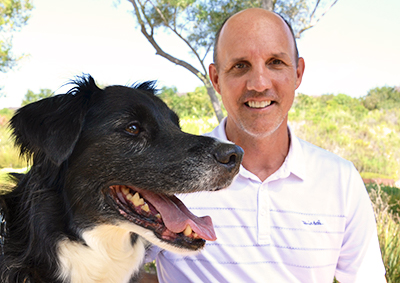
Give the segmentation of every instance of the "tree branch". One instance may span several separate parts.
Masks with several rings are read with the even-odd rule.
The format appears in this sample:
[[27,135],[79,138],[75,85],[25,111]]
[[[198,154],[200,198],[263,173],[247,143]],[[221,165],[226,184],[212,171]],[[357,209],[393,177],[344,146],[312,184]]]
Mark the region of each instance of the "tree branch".
[[158,44],[155,40],[153,36],[153,32],[151,35],[147,32],[145,24],[140,14],[139,9],[135,0],[129,0],[127,1],[131,2],[134,7],[136,16],[138,19],[139,23],[141,27],[141,32],[155,49],[156,50],[156,54],[161,56],[172,62],[185,68],[195,75],[201,80],[204,85],[209,84],[208,80],[206,76],[207,73],[203,74],[196,68],[190,64],[185,61],[179,59],[165,52]]
[[312,19],[314,16],[316,9],[319,4],[320,1],[318,0],[316,4],[316,6],[310,18],[310,24],[307,26],[303,28],[296,34],[296,38],[299,38],[302,32],[303,32],[315,26],[329,10],[338,2],[338,0],[334,0],[332,4],[323,12],[319,18],[312,23],[311,24]]
[[[155,49],[156,51],[156,55],[159,55],[165,58],[171,62],[181,66],[185,68],[199,78],[205,86],[208,94],[210,98],[216,115],[219,122],[221,122],[224,116],[219,102],[211,83],[207,76],[207,72],[202,61],[197,53],[189,43],[178,33],[167,24],[167,27],[174,31],[174,33],[186,43],[191,49],[199,60],[205,72],[201,73],[198,69],[193,66],[185,61],[179,59],[165,52],[157,43],[154,38],[154,27],[151,23],[149,19],[145,16],[145,12],[142,4],[138,1],[141,9],[139,10],[136,0],[127,0],[132,4],[134,8],[136,17],[141,28],[141,32]],[[151,29],[151,34],[149,34],[146,28],[146,23],[143,19],[140,12],[141,10],[147,22]]]
[[313,11],[310,16],[310,22],[311,22],[313,18],[318,6],[319,6],[320,2],[320,0],[317,0],[317,2],[315,6]]
[[203,62],[204,62],[200,57],[200,56],[190,43],[176,30],[176,28],[171,27],[158,7],[150,0],[149,1],[151,4],[156,10],[163,20],[166,27],[170,29],[176,35],[187,45],[194,54],[200,63],[203,69],[204,73],[204,74],[202,75],[207,74],[207,70]]

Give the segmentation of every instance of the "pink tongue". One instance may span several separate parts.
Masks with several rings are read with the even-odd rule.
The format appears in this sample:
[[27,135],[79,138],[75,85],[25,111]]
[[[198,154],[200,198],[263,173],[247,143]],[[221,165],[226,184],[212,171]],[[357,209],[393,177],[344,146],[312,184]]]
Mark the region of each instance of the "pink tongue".
[[175,233],[180,233],[189,225],[195,233],[197,233],[200,238],[207,240],[214,241],[217,239],[216,237],[211,218],[209,216],[199,217],[192,214],[186,207],[177,197],[173,196],[169,196],[157,194],[147,191],[141,191],[140,194],[152,204],[157,210],[161,215],[164,223],[167,228],[171,231]]

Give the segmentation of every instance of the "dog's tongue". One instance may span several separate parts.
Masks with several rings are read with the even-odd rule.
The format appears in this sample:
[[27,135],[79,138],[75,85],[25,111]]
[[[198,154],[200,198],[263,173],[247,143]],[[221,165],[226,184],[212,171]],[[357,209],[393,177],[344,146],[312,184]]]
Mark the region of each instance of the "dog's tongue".
[[173,196],[169,196],[157,194],[147,191],[141,191],[140,194],[152,204],[157,210],[160,214],[166,227],[171,231],[175,233],[180,233],[189,225],[195,233],[197,233],[200,238],[207,240],[214,241],[217,239],[216,237],[211,218],[208,216],[198,217],[191,213],[181,201],[177,197]]

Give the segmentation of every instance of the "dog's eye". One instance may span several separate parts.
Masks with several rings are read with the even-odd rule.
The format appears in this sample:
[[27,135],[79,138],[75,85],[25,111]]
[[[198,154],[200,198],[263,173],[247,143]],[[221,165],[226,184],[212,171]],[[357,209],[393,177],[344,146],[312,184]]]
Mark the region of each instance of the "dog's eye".
[[128,125],[125,130],[130,134],[135,135],[135,136],[139,134],[140,132],[140,128],[138,124],[137,123],[133,123],[129,125]]

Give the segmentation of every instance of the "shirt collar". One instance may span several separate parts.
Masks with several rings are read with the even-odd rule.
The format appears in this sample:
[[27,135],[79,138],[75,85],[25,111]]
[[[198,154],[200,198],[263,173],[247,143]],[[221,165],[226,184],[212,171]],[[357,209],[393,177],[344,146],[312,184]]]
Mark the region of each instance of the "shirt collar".
[[303,149],[301,145],[300,139],[294,134],[290,126],[288,124],[288,129],[291,141],[290,144],[289,152],[285,160],[284,164],[287,163],[287,165],[291,173],[292,173],[301,179],[304,180],[306,173],[305,174],[304,154]]
[[[288,154],[286,157],[284,162],[280,168],[265,181],[270,181],[282,178],[285,178],[292,174],[303,180],[304,180],[305,176],[304,157],[303,149],[300,142],[299,138],[294,134],[290,126],[288,124],[288,130],[290,137],[290,145]],[[230,142],[227,138],[225,129],[226,121],[226,116],[217,127],[211,132],[205,135],[215,137],[221,140]],[[256,176],[241,166],[240,173],[243,177],[253,179],[258,179]]]

